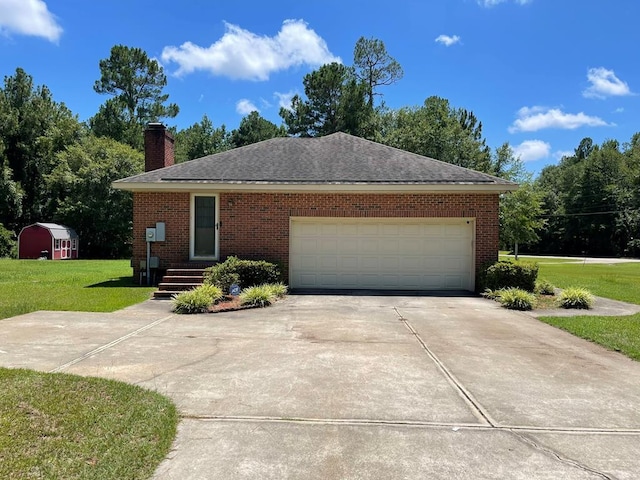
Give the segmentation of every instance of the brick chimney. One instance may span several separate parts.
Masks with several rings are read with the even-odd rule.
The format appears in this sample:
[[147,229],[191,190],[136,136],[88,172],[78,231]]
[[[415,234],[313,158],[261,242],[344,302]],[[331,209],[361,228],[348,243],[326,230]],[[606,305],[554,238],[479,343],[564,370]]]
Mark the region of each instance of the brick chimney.
[[163,168],[174,164],[174,139],[171,134],[162,123],[148,123],[144,133],[145,159],[145,172]]

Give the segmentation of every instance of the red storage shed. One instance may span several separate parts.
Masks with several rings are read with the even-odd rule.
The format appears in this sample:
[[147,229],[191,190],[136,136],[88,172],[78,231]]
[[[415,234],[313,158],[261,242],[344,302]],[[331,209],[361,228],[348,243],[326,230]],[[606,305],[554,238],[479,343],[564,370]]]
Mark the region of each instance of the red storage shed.
[[57,260],[78,258],[79,238],[75,231],[68,227],[62,225],[51,223],[36,223],[23,228],[18,237],[18,259],[36,259],[44,257]]

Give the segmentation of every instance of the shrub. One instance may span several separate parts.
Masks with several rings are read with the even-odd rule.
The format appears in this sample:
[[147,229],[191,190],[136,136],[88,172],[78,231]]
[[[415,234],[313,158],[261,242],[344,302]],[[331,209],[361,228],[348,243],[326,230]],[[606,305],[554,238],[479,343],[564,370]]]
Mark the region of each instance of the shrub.
[[250,305],[262,307],[269,306],[277,298],[272,288],[268,285],[258,285],[260,286],[255,286],[244,289],[240,294],[240,298],[242,305]]
[[537,282],[536,283],[536,287],[535,292],[541,295],[551,295],[551,296],[555,295],[555,286],[548,281],[546,280],[542,280]]
[[287,285],[286,285],[282,283],[274,283],[272,284],[268,284],[264,285],[271,293],[272,294],[274,298],[280,298],[284,297],[287,293],[288,289]]
[[5,257],[9,257],[13,258],[17,257],[16,252],[16,247],[17,243],[12,232],[4,227],[2,223],[0,223],[0,258]]
[[183,314],[206,313],[210,305],[223,296],[222,291],[219,287],[212,285],[202,285],[191,290],[179,293],[172,298],[173,306],[173,312]]
[[500,261],[486,267],[480,272],[479,281],[481,289],[487,289],[495,290],[509,288],[515,288],[532,292],[535,290],[535,286],[538,273],[538,265],[535,263]]
[[499,298],[500,303],[506,308],[516,310],[531,310],[535,305],[536,299],[534,294],[528,291],[516,288],[507,288],[500,291]]
[[230,285],[235,283],[245,287],[250,287],[258,285],[277,283],[281,281],[281,275],[280,270],[276,264],[260,260],[243,260],[231,255],[224,262],[208,268],[205,273],[205,283],[219,286],[224,292],[228,292]]
[[502,290],[492,290],[488,288],[484,290],[484,291],[481,295],[486,298],[491,300],[495,300],[499,299],[501,291]]
[[570,287],[564,290],[563,290],[558,299],[559,304],[562,308],[573,309],[587,309],[591,308],[595,300],[593,295],[587,290],[583,288],[574,287]]

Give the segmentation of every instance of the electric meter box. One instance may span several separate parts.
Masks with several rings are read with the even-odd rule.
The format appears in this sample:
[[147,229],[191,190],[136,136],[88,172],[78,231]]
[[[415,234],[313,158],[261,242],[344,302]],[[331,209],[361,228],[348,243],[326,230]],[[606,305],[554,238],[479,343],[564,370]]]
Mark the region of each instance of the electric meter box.
[[155,242],[156,240],[156,228],[146,228],[146,232],[145,239],[147,242]]
[[165,241],[165,222],[157,222],[155,227],[156,233],[155,241],[157,242],[161,242]]

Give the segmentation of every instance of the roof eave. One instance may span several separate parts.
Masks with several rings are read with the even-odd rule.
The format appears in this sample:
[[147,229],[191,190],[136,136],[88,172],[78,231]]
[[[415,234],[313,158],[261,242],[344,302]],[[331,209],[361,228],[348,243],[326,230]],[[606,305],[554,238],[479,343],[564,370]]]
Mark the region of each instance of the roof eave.
[[484,193],[500,193],[517,190],[518,184],[512,183],[503,184],[491,183],[431,183],[427,184],[411,183],[382,183],[374,184],[370,183],[334,184],[252,183],[165,182],[121,182],[117,181],[111,184],[116,189],[137,192],[170,192],[227,191],[258,192],[266,193],[281,192],[292,193],[296,192],[345,193],[461,193],[465,192]]

